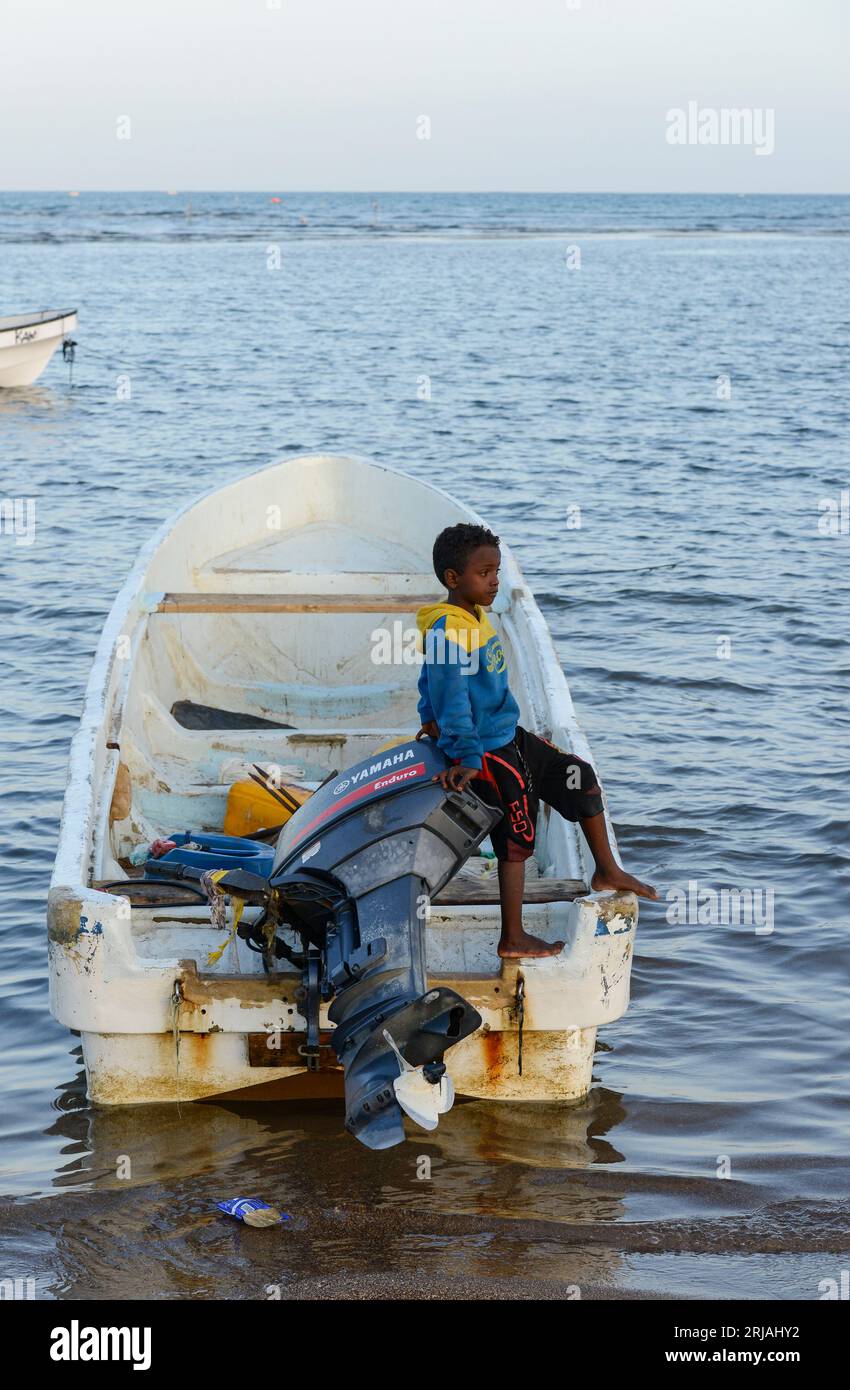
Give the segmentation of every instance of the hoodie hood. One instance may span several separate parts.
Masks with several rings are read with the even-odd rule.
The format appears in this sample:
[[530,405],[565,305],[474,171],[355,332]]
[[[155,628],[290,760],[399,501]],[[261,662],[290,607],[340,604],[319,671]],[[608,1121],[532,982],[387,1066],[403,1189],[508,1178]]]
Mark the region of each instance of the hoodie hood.
[[444,601],[421,607],[417,612],[416,619],[419,636],[417,645],[419,650],[423,650],[424,633],[445,615],[446,620],[445,627],[446,634],[466,651],[470,652],[485,644],[496,632],[482,606],[476,605],[476,617],[459,606]]

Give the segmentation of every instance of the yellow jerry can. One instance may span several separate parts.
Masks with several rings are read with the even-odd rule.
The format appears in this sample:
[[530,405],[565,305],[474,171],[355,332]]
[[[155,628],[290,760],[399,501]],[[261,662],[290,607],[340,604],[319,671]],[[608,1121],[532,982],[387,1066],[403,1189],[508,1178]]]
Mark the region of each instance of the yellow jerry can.
[[299,806],[303,804],[312,794],[310,790],[295,785],[283,784],[277,789],[279,796],[290,803],[290,807],[286,806],[271,793],[250,779],[234,782],[229,791],[223,829],[226,834],[237,836],[248,835],[260,829],[284,824]]

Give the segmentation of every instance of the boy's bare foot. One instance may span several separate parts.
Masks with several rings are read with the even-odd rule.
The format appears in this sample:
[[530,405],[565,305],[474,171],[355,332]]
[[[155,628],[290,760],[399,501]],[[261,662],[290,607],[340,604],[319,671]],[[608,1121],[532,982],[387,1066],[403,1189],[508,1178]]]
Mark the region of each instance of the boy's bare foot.
[[596,869],[591,880],[591,888],[595,891],[613,890],[630,891],[639,896],[654,900],[658,900],[658,893],[654,887],[639,880],[614,864],[609,870]]
[[525,957],[536,958],[557,955],[563,948],[565,942],[561,941],[550,943],[523,931],[516,936],[509,939],[501,939],[498,946],[498,957],[510,959]]

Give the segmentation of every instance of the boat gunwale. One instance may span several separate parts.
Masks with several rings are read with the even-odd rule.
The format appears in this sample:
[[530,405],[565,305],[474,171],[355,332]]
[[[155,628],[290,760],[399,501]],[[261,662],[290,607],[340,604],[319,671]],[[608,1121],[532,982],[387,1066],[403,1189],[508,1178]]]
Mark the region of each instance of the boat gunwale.
[[[32,327],[39,328],[54,323],[77,317],[77,309],[65,311],[45,311],[41,314],[30,315],[26,314],[5,316],[0,319],[0,341],[8,333],[13,333],[19,330]],[[5,346],[0,342],[0,347]]]

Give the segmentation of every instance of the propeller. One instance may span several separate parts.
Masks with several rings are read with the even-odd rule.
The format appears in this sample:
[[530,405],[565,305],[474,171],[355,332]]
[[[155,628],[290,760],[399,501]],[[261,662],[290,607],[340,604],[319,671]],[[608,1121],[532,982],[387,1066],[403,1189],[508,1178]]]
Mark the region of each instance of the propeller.
[[426,1074],[424,1066],[414,1067],[405,1059],[388,1031],[383,1029],[383,1036],[394,1052],[400,1067],[400,1074],[392,1081],[395,1095],[401,1109],[415,1122],[428,1131],[436,1129],[440,1115],[451,1109],[455,1095],[453,1082],[447,1072],[443,1071],[438,1080],[432,1082]]

